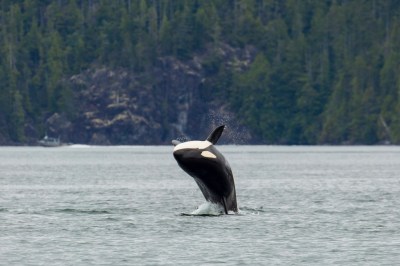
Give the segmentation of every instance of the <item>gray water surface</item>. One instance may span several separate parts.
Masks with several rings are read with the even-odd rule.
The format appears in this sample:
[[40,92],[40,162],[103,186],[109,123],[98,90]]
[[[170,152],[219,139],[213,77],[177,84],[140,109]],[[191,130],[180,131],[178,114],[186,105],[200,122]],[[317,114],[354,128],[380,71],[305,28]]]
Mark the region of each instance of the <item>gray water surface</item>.
[[191,213],[205,201],[195,182],[180,169],[172,157],[172,147],[96,147],[73,146],[60,148],[0,147],[0,265],[279,265],[396,265],[400,260],[400,147],[333,147],[219,146],[220,150],[230,162],[235,178],[240,213],[235,215],[207,216],[186,216],[181,213]]

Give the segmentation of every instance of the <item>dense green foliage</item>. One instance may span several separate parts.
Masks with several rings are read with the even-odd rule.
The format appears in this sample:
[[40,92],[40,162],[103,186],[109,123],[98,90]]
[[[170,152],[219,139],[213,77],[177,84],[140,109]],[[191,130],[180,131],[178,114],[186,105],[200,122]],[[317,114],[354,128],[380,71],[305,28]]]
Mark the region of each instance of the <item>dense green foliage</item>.
[[283,0],[162,0],[158,1],[144,0],[2,0],[0,8],[0,134],[22,143],[25,137],[24,126],[28,121],[40,128],[44,115],[54,112],[73,113],[70,89],[62,80],[95,65],[127,68],[142,73],[153,67],[160,56],[174,56],[182,60],[189,59],[209,46],[224,43],[234,47],[254,46],[259,53],[245,72],[226,68],[218,58],[211,58],[205,68],[211,77],[205,97],[211,99],[216,95],[226,98],[243,123],[249,126],[267,143],[311,144],[320,143],[375,143],[386,140],[400,144],[400,2],[393,0],[307,0],[303,1]]

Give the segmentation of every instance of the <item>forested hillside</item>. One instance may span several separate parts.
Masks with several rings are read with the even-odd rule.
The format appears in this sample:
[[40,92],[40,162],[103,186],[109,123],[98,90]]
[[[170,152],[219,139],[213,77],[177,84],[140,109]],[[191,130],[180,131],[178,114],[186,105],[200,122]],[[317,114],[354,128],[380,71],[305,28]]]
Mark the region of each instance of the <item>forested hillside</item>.
[[[43,136],[47,129],[46,120],[57,112],[72,123],[79,123],[79,113],[84,112],[86,101],[80,102],[82,89],[70,80],[96,69],[108,69],[138,77],[135,95],[156,101],[161,100],[153,95],[162,93],[162,87],[151,83],[160,72],[154,70],[165,68],[164,62],[199,62],[197,69],[201,77],[200,96],[202,101],[225,105],[243,125],[250,129],[261,143],[290,144],[353,144],[400,143],[400,0],[309,0],[305,1],[285,0],[194,0],[190,1],[174,0],[1,0],[0,5],[0,143],[7,144],[29,143],[33,137]],[[153,104],[166,111],[157,115],[157,132],[164,134],[174,121],[161,118],[168,112],[169,97]],[[224,57],[224,48],[251,54],[248,61]],[[152,112],[142,112],[139,120],[150,119]],[[126,138],[121,138],[117,144],[133,144]],[[184,89],[180,83],[176,91]],[[146,98],[145,93],[153,96]]]

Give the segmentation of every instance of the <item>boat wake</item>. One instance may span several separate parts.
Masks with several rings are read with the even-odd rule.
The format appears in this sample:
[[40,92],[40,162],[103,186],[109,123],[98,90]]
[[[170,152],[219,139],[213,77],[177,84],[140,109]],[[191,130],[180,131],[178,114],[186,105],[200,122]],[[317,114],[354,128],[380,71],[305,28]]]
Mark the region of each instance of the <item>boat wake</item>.
[[81,144],[72,144],[67,147],[72,148],[88,148],[92,147],[91,145]]

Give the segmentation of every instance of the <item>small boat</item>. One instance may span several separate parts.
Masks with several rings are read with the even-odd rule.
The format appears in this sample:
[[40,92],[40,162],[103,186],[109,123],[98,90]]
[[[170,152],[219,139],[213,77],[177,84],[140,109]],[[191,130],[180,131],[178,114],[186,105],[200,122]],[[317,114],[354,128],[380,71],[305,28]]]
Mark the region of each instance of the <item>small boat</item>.
[[60,138],[56,138],[48,137],[46,134],[45,137],[37,142],[44,147],[56,147],[61,146]]

